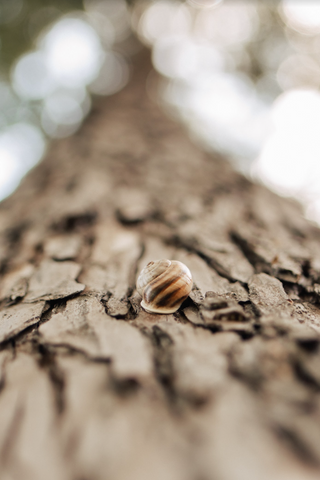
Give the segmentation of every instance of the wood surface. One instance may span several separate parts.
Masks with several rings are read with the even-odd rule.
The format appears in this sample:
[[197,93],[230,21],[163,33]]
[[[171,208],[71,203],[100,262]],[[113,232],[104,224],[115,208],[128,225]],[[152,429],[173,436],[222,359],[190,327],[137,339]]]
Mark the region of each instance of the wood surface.
[[[320,231],[304,219],[298,204],[279,197],[233,171],[226,158],[208,153],[189,139],[187,132],[166,116],[148,95],[147,80],[151,67],[147,53],[137,55],[130,85],[113,97],[96,100],[94,109],[82,129],[72,137],[52,144],[44,161],[29,174],[16,193],[0,204],[0,480],[316,480],[320,478]],[[138,273],[151,260],[163,258],[183,261],[193,273],[194,289],[177,313],[170,315],[149,314],[141,310],[135,284]]]

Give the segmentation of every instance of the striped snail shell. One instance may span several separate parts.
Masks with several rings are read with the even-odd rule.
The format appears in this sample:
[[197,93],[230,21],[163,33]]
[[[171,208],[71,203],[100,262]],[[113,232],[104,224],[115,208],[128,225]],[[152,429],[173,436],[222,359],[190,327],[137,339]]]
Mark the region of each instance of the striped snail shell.
[[177,311],[183,302],[188,296],[192,288],[193,281],[190,270],[182,262],[176,261],[172,261],[163,259],[149,262],[139,275],[137,282],[137,290],[142,296],[141,306],[149,313],[155,313],[168,314]]

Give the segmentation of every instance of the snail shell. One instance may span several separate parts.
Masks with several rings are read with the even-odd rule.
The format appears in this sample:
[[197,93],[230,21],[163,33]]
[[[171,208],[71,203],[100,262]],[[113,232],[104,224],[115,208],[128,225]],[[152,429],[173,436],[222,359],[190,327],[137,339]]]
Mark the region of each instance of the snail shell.
[[143,298],[140,305],[148,312],[153,313],[169,314],[177,311],[183,302],[188,296],[192,288],[193,281],[190,270],[182,262],[166,260],[156,260],[158,261],[149,262],[145,268],[141,271],[137,281],[137,289]]

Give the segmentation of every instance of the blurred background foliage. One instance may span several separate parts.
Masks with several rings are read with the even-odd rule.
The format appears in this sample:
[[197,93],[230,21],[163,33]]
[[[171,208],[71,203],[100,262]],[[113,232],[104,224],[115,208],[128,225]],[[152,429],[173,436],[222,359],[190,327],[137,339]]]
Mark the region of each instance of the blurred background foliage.
[[32,48],[33,43],[44,27],[58,19],[62,14],[74,10],[78,10],[83,8],[83,4],[82,0],[0,0],[0,34],[1,56],[1,62],[0,66],[2,75],[8,74],[10,67],[15,59],[16,59],[26,51]]
[[221,152],[234,163],[235,167],[283,195],[296,197],[304,204],[309,218],[320,222],[320,3],[315,0],[281,0],[277,1],[241,0],[139,0],[126,2],[122,0],[0,0],[0,200],[12,192],[24,174],[42,159],[50,139],[68,136],[76,131],[91,108],[92,95],[111,95],[125,86],[130,76],[130,60],[144,44],[151,48],[153,62],[157,75],[151,74],[148,84],[149,93],[172,116],[185,124],[192,137],[208,150]]

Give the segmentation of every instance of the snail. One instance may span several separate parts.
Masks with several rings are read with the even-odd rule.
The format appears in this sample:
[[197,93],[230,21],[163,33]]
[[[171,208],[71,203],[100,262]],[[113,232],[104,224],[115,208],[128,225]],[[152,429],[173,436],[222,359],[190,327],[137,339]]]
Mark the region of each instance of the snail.
[[187,266],[178,261],[172,261],[163,259],[150,262],[142,270],[137,280],[137,290],[142,297],[141,305],[147,312],[152,313],[168,314],[176,312],[183,302],[188,296],[191,291],[193,283],[191,273]]

